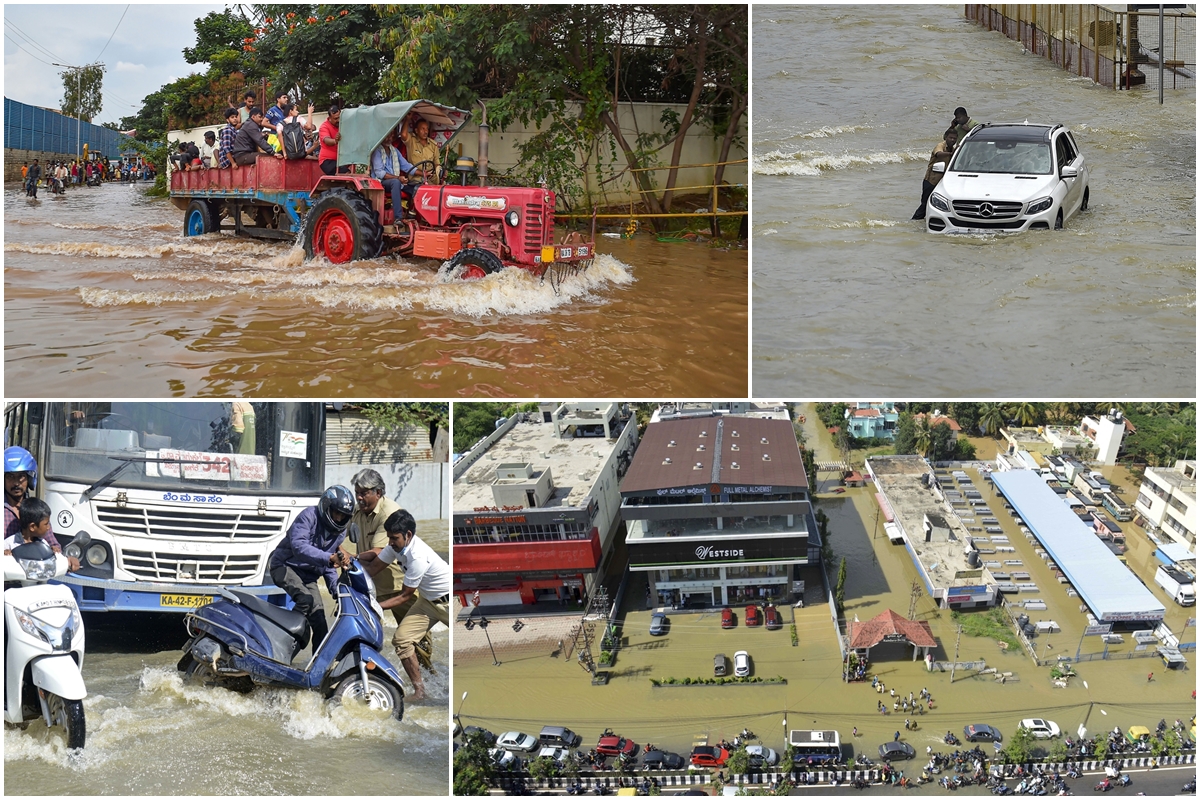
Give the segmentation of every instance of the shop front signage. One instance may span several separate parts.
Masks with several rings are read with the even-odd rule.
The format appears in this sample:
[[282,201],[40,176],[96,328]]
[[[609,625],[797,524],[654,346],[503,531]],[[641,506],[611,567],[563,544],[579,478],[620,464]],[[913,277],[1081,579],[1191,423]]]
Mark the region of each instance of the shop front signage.
[[706,566],[745,562],[796,561],[808,559],[808,536],[790,537],[750,538],[741,539],[716,537],[707,542],[681,541],[674,537],[662,540],[646,540],[629,542],[630,566],[649,566],[682,565]]

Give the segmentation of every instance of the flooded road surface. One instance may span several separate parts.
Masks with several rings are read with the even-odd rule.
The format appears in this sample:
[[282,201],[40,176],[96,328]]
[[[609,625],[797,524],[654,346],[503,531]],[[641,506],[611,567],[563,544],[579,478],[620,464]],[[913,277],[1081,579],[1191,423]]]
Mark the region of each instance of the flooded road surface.
[[[449,632],[442,625],[434,629],[436,675],[426,674],[427,701],[407,705],[402,722],[359,707],[327,705],[317,693],[259,688],[244,696],[222,688],[186,685],[176,667],[187,639],[182,615],[85,614],[87,648],[83,673],[89,694],[84,703],[88,739],[82,753],[68,753],[61,730],[33,721],[25,731],[6,727],[4,733],[4,791],[6,795],[444,795],[448,790]],[[385,619],[385,655],[399,666],[389,642],[396,625],[389,613]],[[448,541],[443,521],[441,536],[431,532],[427,540],[443,556]],[[332,601],[326,596],[326,615],[332,620]],[[296,663],[309,657],[306,647]]]
[[559,293],[520,270],[507,270],[477,282],[438,283],[435,262],[412,263],[386,258],[344,266],[304,261],[300,248],[220,234],[184,239],[181,213],[164,200],[145,198],[140,187],[112,184],[30,204],[12,183],[5,193],[5,374],[10,386],[36,386],[43,395],[179,396],[229,394],[264,396],[544,396],[566,391],[604,397],[617,385],[644,396],[746,395],[747,383],[747,256],[744,250],[725,252],[698,245],[598,237],[599,256],[587,273],[567,279]]
[[[1020,44],[964,20],[962,6],[878,6],[796,7],[759,6],[754,9],[754,131],[753,158],[754,394],[761,396],[820,394],[857,396],[882,387],[899,394],[971,396],[1091,396],[1097,379],[1120,394],[1191,397],[1196,389],[1195,90],[1168,91],[1164,107],[1151,92],[1115,92],[1070,75],[1043,58],[1022,53]],[[1066,230],[983,236],[941,236],[925,233],[924,223],[912,220],[929,154],[961,104],[976,121],[1061,122],[1071,129],[1091,169],[1091,210],[1069,221]]]

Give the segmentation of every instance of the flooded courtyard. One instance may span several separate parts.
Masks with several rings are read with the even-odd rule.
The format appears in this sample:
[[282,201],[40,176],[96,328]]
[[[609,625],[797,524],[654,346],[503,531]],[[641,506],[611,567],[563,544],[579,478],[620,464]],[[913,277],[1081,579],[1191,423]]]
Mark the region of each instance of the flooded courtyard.
[[36,386],[38,395],[202,396],[215,395],[362,397],[544,396],[568,390],[584,396],[607,396],[618,384],[634,395],[676,396],[694,393],[739,396],[747,394],[747,252],[717,249],[701,244],[660,242],[645,234],[628,240],[598,235],[598,258],[590,269],[556,287],[511,268],[479,281],[440,283],[435,262],[414,263],[387,258],[336,266],[322,260],[305,262],[300,247],[218,234],[184,238],[181,211],[133,186],[113,183],[29,202],[14,184],[5,191],[5,374],[9,386]]

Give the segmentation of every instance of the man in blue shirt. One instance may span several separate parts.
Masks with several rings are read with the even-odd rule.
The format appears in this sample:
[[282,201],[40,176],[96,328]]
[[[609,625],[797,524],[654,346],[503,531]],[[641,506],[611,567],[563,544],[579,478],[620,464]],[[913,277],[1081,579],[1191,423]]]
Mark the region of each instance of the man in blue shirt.
[[288,103],[288,93],[282,90],[277,96],[277,103],[266,111],[265,115],[267,122],[273,130],[282,122],[286,115]]
[[308,618],[312,631],[312,650],[314,654],[327,634],[328,628],[317,581],[323,577],[331,595],[336,596],[337,567],[347,567],[351,561],[349,555],[339,549],[354,510],[354,497],[345,486],[336,485],[326,489],[317,505],[303,510],[289,529],[287,534],[270,556],[269,569],[272,582],[285,590],[295,603],[296,609]]
[[414,167],[400,153],[393,141],[386,140],[371,154],[371,177],[378,179],[390,193],[393,205],[394,218],[399,219],[401,215],[401,199],[404,194],[411,198],[416,188],[408,186],[408,176]]
[[231,107],[226,109],[225,116],[228,124],[219,131],[218,164],[220,169],[229,169],[233,165],[231,154],[239,126],[239,114],[238,109]]

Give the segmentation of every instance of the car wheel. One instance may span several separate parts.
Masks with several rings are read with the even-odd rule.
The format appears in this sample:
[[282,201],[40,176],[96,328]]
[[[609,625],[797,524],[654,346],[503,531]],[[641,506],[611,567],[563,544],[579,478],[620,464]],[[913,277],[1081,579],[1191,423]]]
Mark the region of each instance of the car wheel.
[[1063,227],[1063,213],[1060,208],[1054,226],[1054,230],[1061,230]]
[[1090,194],[1090,188],[1085,187],[1085,191],[1083,196],[1080,210],[1084,211],[1088,210]]

